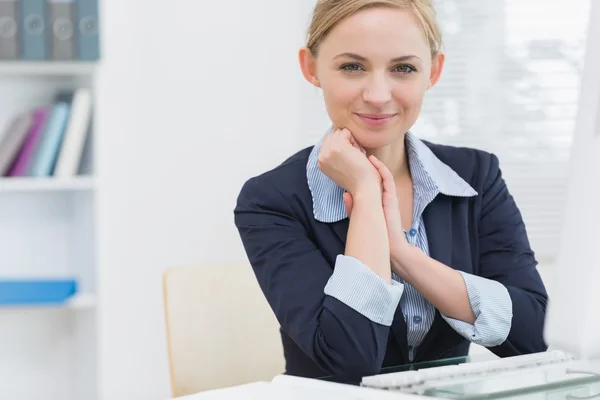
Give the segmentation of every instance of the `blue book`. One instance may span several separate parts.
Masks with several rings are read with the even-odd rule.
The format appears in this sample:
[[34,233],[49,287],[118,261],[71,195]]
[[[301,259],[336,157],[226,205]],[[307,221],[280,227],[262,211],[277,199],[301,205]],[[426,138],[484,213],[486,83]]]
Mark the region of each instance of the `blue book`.
[[11,279],[9,280],[0,280],[0,306],[5,305],[45,304],[56,304],[64,302],[77,292],[77,282],[73,279],[49,279],[45,280],[33,279]]
[[20,12],[21,48],[22,58],[26,60],[44,60],[48,58],[47,43],[47,17],[46,0],[20,0],[21,7]]
[[85,61],[95,61],[99,59],[100,55],[99,32],[99,23],[98,0],[76,0],[76,16],[75,20],[78,28],[77,47],[77,59]]
[[58,154],[65,132],[70,112],[70,104],[66,102],[58,102],[53,107],[46,125],[42,134],[41,140],[35,154],[29,174],[30,176],[43,177],[51,176],[55,165]]

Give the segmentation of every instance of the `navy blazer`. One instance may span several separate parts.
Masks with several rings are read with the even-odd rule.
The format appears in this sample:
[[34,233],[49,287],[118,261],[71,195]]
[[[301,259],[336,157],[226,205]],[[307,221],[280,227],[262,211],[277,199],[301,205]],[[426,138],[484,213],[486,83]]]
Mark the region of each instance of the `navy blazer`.
[[[312,146],[295,154],[276,168],[247,181],[240,192],[234,212],[235,222],[247,255],[263,292],[279,322],[286,363],[286,373],[306,377],[321,377],[331,375],[340,380],[350,380],[380,373],[382,367],[408,364],[407,328],[401,309],[397,308],[391,327],[377,324],[333,297],[324,294],[324,288],[332,274],[337,255],[344,253],[349,219],[331,223],[318,222],[313,215],[313,203],[306,176],[306,167]],[[506,287],[512,301],[513,315],[510,331],[505,343],[488,349],[501,357],[544,351],[548,348],[543,338],[547,293],[536,267],[537,263],[530,247],[522,217],[503,180],[496,155],[479,150],[446,146],[424,142],[439,159],[450,167],[478,192],[474,197],[452,197],[440,194],[428,205],[423,214],[431,257],[452,268],[500,282]],[[413,363],[467,355],[470,342],[451,328],[437,310],[433,324],[418,349]]]

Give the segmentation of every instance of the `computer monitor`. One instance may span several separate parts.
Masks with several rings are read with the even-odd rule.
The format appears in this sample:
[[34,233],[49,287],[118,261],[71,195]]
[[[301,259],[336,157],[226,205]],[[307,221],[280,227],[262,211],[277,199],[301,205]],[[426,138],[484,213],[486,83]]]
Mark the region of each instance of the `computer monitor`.
[[582,78],[578,111],[570,161],[562,237],[557,264],[554,269],[549,304],[546,312],[545,339],[551,349],[563,350],[585,359],[600,358],[600,1],[592,0],[586,53]]

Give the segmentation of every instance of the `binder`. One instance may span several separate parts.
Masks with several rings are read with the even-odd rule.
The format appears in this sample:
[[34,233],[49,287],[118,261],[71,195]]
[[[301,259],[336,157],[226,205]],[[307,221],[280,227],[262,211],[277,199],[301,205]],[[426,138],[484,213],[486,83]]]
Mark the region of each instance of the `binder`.
[[75,59],[75,42],[76,38],[75,19],[75,0],[48,0],[49,28],[50,58],[54,60],[71,60]]
[[100,51],[99,46],[99,23],[98,0],[76,0],[77,43],[77,59],[85,61],[94,61],[98,60]]
[[48,55],[47,47],[48,27],[46,19],[47,13],[46,0],[20,0],[21,7],[20,12],[20,21],[21,45],[22,49],[21,54],[23,59],[28,60],[42,60],[47,59]]
[[0,0],[0,59],[16,59],[20,57],[19,39],[18,8],[17,0]]

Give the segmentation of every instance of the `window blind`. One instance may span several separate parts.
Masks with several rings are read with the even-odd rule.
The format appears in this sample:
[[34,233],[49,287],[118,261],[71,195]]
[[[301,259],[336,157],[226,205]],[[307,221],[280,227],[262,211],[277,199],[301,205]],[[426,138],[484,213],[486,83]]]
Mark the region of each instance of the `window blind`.
[[[591,0],[570,0],[568,6],[561,0],[436,0],[438,19],[443,33],[446,62],[440,82],[427,94],[421,116],[411,131],[423,139],[438,143],[479,148],[496,154],[509,189],[521,211],[526,224],[531,244],[540,262],[552,262],[556,254],[562,227],[569,153],[574,130]],[[319,92],[312,88],[302,92],[300,146],[314,145],[330,124]]]

